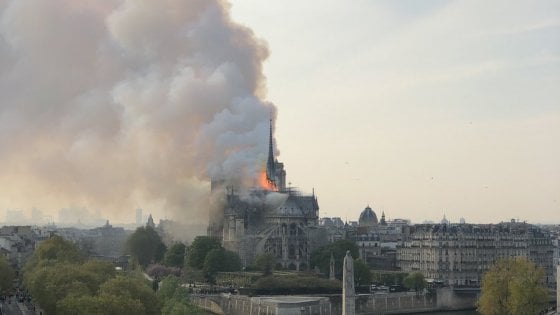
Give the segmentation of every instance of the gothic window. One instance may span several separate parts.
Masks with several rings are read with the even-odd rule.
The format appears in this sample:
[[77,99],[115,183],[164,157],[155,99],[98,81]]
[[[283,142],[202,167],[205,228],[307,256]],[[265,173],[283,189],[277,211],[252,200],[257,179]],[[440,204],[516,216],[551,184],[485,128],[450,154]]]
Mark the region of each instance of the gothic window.
[[290,258],[294,258],[295,254],[295,249],[293,245],[289,245],[289,248],[288,253]]

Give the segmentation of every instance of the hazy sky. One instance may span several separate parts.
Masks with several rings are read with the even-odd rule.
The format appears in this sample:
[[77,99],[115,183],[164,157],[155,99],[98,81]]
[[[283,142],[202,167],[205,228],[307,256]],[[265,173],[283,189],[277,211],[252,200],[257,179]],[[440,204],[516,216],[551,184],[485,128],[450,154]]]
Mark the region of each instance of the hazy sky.
[[287,180],[309,194],[315,188],[323,216],[337,216],[354,221],[368,203],[380,216],[383,209],[388,218],[409,218],[416,222],[441,219],[444,214],[454,223],[463,217],[469,222],[497,222],[514,218],[536,223],[560,222],[560,1],[549,1],[320,1],[292,1],[232,0],[229,13],[226,0],[170,0],[148,1],[126,0],[0,0],[0,209],[8,214],[29,213],[34,207],[54,219],[60,208],[83,209],[117,222],[132,222],[137,206],[148,213],[190,223],[203,223],[208,219],[209,179],[223,179],[234,185],[251,186],[265,166],[270,114],[275,118],[276,144],[287,170]]
[[308,192],[315,188],[323,216],[337,216],[354,221],[366,205],[371,205],[378,215],[384,210],[388,218],[409,218],[416,222],[441,219],[444,214],[454,223],[463,217],[469,222],[497,222],[514,218],[535,223],[560,223],[560,1],[333,1],[281,1],[235,0],[231,2],[233,20],[252,28],[257,36],[269,43],[270,57],[265,63],[269,99],[278,107],[277,136],[282,161],[286,163],[288,181]]

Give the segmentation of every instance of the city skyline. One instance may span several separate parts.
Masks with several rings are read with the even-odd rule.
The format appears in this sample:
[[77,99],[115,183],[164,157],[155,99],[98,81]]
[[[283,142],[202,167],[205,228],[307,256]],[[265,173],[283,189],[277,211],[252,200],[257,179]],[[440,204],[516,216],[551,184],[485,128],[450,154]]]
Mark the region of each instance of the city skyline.
[[560,141],[560,91],[560,5],[552,1],[499,1],[490,3],[479,1],[359,1],[349,4],[341,1],[264,3],[257,1],[232,1],[232,15],[235,20],[253,29],[256,35],[268,43],[271,54],[264,66],[268,89],[268,99],[278,106],[277,144],[287,171],[287,181],[307,191],[316,190],[322,216],[348,217],[368,205],[392,218],[403,217],[419,223],[428,218],[437,222],[444,215],[457,222],[461,216],[469,222],[500,222],[514,218],[534,223],[560,223],[560,147],[554,144]]
[[[119,217],[120,219],[113,220],[111,216],[102,215],[100,210],[92,211],[86,208],[80,207],[70,207],[60,209],[53,215],[44,212],[37,208],[25,209],[5,209],[0,212],[0,224],[9,225],[31,225],[42,226],[52,224],[63,227],[98,227],[106,224],[107,221],[116,226],[123,226],[132,227],[145,225],[150,215],[152,215],[156,223],[162,220],[169,220],[173,221],[173,218],[159,215],[157,210],[152,212],[148,211],[143,213],[140,221],[138,221],[137,210],[142,208],[133,209],[128,215],[123,215]],[[391,217],[386,215],[387,222],[395,222],[399,223],[403,220],[410,222],[410,224],[439,224],[445,222],[449,224],[495,224],[513,222],[523,222],[538,225],[555,225],[555,222],[530,222],[522,218],[508,218],[497,221],[484,221],[480,222],[470,221],[463,217],[450,217],[443,213],[443,217],[436,218],[427,217],[417,221],[412,220],[406,217]],[[338,216],[328,216],[320,213],[320,218],[339,218],[345,223],[352,223],[357,224],[361,213],[365,209],[360,209],[342,217]],[[372,209],[379,219],[385,211],[381,210]],[[72,215],[64,217],[63,216],[72,212]]]

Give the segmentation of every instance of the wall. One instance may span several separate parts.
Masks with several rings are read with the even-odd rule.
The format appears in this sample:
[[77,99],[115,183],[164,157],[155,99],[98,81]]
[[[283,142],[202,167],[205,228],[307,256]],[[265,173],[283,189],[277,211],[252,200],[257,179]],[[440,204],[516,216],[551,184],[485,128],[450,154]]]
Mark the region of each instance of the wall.
[[403,293],[401,294],[369,295],[358,296],[356,303],[356,312],[359,314],[373,314],[371,315],[383,314],[402,313],[408,310],[415,312],[433,310],[436,306],[436,300],[435,296],[423,295],[417,295],[414,293]]
[[203,296],[191,296],[191,301],[193,304],[210,312],[213,314],[220,315],[225,315],[224,311],[223,310],[219,304],[214,301],[209,297]]
[[[193,303],[213,312],[214,314],[239,315],[313,314],[322,315],[331,315],[342,314],[342,301],[340,295],[317,296],[290,296],[256,297],[223,294],[206,297],[193,297]],[[475,291],[467,292],[456,292],[449,288],[437,289],[436,294],[422,294],[418,295],[413,292],[409,292],[385,294],[377,294],[357,295],[356,300],[356,314],[369,315],[398,314],[450,310],[473,309],[479,294]]]
[[474,308],[478,299],[480,292],[479,290],[467,292],[455,291],[449,288],[441,288],[437,290],[437,310],[458,310],[463,309]]
[[289,296],[267,297],[253,297],[223,294],[222,295],[209,297],[192,297],[192,302],[198,306],[218,315],[226,314],[229,315],[274,315],[278,314],[287,315],[300,315],[304,314],[311,315],[326,315],[337,314],[331,312],[331,304],[327,297],[311,297]]

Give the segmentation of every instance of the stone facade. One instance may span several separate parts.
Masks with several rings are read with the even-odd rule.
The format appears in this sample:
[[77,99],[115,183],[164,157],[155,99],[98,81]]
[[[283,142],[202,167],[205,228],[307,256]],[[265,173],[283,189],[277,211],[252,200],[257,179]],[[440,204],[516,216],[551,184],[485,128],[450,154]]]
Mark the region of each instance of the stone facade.
[[545,280],[548,286],[554,284],[553,269],[553,247],[549,236],[537,227],[526,223],[511,222],[496,224],[425,224],[413,226],[403,242],[397,248],[397,266],[404,271],[421,271],[428,281],[440,282],[445,285],[464,286],[479,286],[484,273],[491,267],[496,260],[507,257],[526,257],[545,270]]
[[368,264],[372,269],[379,270],[396,270],[396,245],[403,241],[404,232],[408,226],[408,222],[404,220],[392,221],[386,222],[385,215],[383,211],[380,222],[366,218],[376,218],[375,212],[368,206],[361,213],[358,226],[354,230],[353,237],[359,249],[359,258]]
[[[252,190],[248,199],[243,199],[240,195],[228,194],[224,214],[222,233],[222,241],[224,248],[238,253],[244,266],[250,265],[258,255],[269,254],[275,257],[277,267],[294,270],[309,270],[310,255],[315,246],[313,240],[318,232],[318,204],[315,196],[302,196],[293,191],[287,191],[282,193],[263,190]],[[271,199],[275,199],[274,203],[266,201]]]
[[36,236],[30,226],[4,226],[0,228],[0,255],[4,256],[7,262],[16,269],[23,267],[28,257],[30,257],[34,249],[36,241]]

